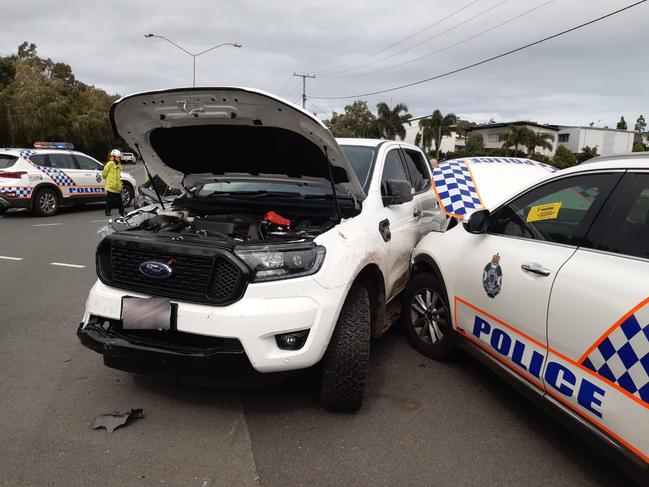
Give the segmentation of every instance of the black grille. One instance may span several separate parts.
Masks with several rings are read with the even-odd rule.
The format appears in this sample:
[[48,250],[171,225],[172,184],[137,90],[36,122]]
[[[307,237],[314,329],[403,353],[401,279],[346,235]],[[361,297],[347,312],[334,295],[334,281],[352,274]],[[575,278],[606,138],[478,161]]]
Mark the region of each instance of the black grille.
[[[224,251],[193,247],[187,244],[159,245],[154,243],[116,238],[111,236],[108,243],[98,250],[98,275],[105,283],[117,287],[155,295],[191,301],[206,302],[217,304],[228,304],[240,298],[244,292],[247,279],[245,270],[227,257]],[[168,264],[174,270],[168,278],[158,279],[147,276],[140,272],[140,265],[148,260]]]

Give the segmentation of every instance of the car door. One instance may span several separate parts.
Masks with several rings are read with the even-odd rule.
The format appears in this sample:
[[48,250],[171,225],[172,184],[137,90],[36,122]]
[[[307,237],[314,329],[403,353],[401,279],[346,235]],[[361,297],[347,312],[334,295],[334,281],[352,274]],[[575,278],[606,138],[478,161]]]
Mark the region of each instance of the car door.
[[592,174],[558,178],[533,188],[493,212],[488,218],[486,234],[470,235],[461,250],[461,258],[458,263],[455,296],[456,325],[467,338],[497,359],[503,365],[536,387],[539,391],[543,391],[543,367],[547,354],[546,318],[552,284],[559,270],[574,253],[620,175]]
[[649,463],[649,172],[626,175],[601,213],[583,245],[563,267],[557,276],[551,295],[548,317],[549,358],[562,367],[562,383],[568,395],[549,388],[550,399],[566,406],[589,420]]
[[414,198],[414,202],[415,206],[413,214],[419,231],[418,240],[433,229],[433,211],[436,207],[437,201],[432,190],[432,176],[423,154],[418,150],[406,146],[402,146],[403,154],[412,184],[415,191]]
[[[384,205],[379,221],[379,229],[388,245],[388,258],[387,269],[388,273],[386,294],[389,298],[393,296],[406,284],[410,265],[410,257],[418,238],[418,231],[414,216],[417,203],[413,200],[405,203],[390,205]],[[393,180],[409,181],[409,176],[404,163],[399,146],[386,149],[381,178],[381,195],[386,196],[386,181]]]
[[79,172],[79,185],[81,186],[80,190],[87,196],[91,197],[96,196],[105,196],[104,182],[101,173],[103,168],[99,162],[88,156],[78,153],[74,155]]

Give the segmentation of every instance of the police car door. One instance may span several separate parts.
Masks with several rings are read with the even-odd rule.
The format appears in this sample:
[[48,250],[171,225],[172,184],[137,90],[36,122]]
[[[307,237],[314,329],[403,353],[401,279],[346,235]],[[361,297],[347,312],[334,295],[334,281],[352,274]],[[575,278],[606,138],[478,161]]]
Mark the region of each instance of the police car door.
[[595,223],[584,244],[559,272],[551,295],[548,320],[549,358],[558,363],[562,374],[560,390],[547,389],[552,399],[585,417],[645,461],[649,463],[649,172],[625,175]]
[[59,188],[64,199],[81,197],[84,196],[77,191],[82,178],[81,172],[77,167],[74,159],[71,153],[65,151],[49,152],[46,157],[49,163],[50,169],[46,172],[49,176]]
[[[387,285],[386,293],[389,299],[406,284],[409,270],[411,253],[417,243],[418,229],[415,223],[415,215],[416,202],[412,200],[401,204],[384,205],[379,222],[379,230],[388,246]],[[385,161],[381,178],[381,194],[385,196],[385,182],[391,180],[409,181],[409,176],[403,161],[401,151],[398,147],[389,148],[384,159]]]
[[105,196],[104,183],[101,173],[103,168],[99,162],[85,155],[76,153],[74,155],[79,171],[79,180],[78,182],[80,186],[79,191],[85,195],[90,197],[95,196]]
[[574,253],[613,185],[606,174],[555,179],[531,189],[494,211],[488,219],[486,234],[470,235],[463,247],[458,265],[455,302],[456,324],[467,338],[495,358],[504,366],[540,390],[544,388],[543,366],[547,355],[546,323],[548,304],[553,282],[559,270]]

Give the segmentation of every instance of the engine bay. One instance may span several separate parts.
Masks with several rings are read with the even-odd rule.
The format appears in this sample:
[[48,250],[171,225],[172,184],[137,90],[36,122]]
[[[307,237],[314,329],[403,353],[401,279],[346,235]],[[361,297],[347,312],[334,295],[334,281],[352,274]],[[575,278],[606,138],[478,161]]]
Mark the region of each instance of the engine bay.
[[183,209],[172,209],[153,212],[143,212],[113,223],[113,229],[122,232],[134,232],[166,238],[176,241],[201,242],[209,242],[234,245],[246,243],[298,242],[311,240],[332,228],[336,223],[330,218],[300,218],[293,215],[279,214],[271,210],[261,214],[249,213],[227,214],[195,214]]

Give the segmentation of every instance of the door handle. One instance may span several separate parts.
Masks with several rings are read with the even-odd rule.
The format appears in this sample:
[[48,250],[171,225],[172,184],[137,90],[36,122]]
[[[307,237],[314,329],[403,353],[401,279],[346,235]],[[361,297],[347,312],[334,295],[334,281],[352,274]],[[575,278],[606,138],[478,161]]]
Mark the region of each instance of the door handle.
[[419,218],[421,216],[422,212],[423,211],[419,208],[418,208],[414,210],[413,215],[414,218]]
[[521,270],[542,276],[548,276],[552,273],[550,270],[545,268],[538,264],[534,263],[525,263],[521,265]]

